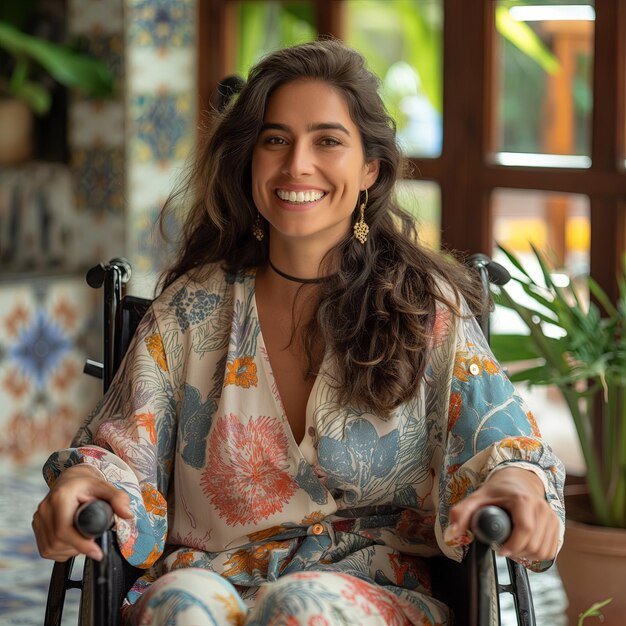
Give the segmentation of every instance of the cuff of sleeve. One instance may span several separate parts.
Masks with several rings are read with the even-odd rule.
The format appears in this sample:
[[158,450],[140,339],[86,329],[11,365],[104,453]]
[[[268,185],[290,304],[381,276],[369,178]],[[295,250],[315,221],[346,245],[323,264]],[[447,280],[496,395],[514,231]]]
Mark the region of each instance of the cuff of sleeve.
[[496,473],[501,470],[514,465],[517,468],[524,469],[533,473],[540,479],[544,487],[544,492],[546,496],[553,491],[552,486],[546,475],[544,470],[536,464],[527,461],[517,460],[513,460],[509,461],[506,461],[499,464],[492,469],[487,476],[484,482],[486,482]]
[[106,482],[110,482],[107,476],[97,464],[97,463],[88,458],[84,458],[79,461],[78,465],[87,465],[91,468],[97,471],[101,478]]
[[513,465],[517,468],[528,470],[535,474],[541,481],[544,487],[544,493],[546,500],[551,506],[559,519],[559,535],[557,548],[557,552],[554,559],[542,561],[531,561],[515,559],[527,568],[536,572],[541,572],[547,570],[556,562],[557,556],[563,544],[565,528],[564,522],[561,516],[554,506],[554,502],[560,502],[558,495],[552,483],[548,478],[545,471],[539,466],[531,462],[519,460],[519,461],[514,460],[501,463],[492,469],[485,480],[486,482],[497,472]]

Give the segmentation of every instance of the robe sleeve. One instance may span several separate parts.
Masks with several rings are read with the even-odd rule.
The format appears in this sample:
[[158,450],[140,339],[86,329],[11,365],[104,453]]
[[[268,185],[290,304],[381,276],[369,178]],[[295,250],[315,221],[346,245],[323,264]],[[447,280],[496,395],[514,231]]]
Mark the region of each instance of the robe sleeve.
[[174,455],[176,428],[176,412],[175,391],[168,368],[163,339],[154,311],[154,304],[146,313],[136,331],[128,351],[108,391],[77,433],[70,447],[51,454],[44,467],[44,477],[51,487],[63,470],[78,463],[86,463],[100,471],[106,480],[129,495],[134,516],[129,520],[116,518],[117,540],[124,556],[134,567],[149,568],[162,553],[167,532],[167,496]]
[[[443,539],[450,508],[479,487],[495,472],[513,464],[533,472],[543,481],[546,499],[561,521],[560,546],[563,540],[564,520],[563,490],[565,474],[564,466],[541,436],[534,417],[494,357],[476,321],[472,316],[461,317],[445,316],[447,323],[440,324],[441,344],[437,358],[445,373],[440,380],[445,387],[442,414],[443,448],[443,462],[439,468],[439,509],[435,528],[438,544],[444,553],[458,560],[463,556],[463,546],[447,545]],[[547,569],[553,561],[523,563],[538,571]]]

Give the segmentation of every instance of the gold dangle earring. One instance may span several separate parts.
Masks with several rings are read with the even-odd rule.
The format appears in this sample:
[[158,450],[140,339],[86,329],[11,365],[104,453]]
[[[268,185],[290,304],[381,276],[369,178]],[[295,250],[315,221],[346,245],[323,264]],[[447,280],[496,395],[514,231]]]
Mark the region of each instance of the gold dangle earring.
[[264,232],[260,214],[258,211],[257,215],[251,229],[252,230],[252,234],[259,242],[263,240],[264,236]]
[[368,200],[368,191],[366,187],[365,192],[365,201],[361,203],[360,208],[360,214],[359,218],[355,223],[353,228],[355,237],[360,243],[364,245],[366,243],[369,231],[369,228],[367,224],[364,219],[364,213]]

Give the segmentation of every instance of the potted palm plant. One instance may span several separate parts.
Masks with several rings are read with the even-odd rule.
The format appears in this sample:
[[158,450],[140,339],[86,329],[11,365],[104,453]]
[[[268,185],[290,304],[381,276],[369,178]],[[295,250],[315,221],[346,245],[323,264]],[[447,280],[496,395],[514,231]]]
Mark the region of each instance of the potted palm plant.
[[51,107],[50,89],[44,78],[50,78],[64,86],[78,89],[92,97],[104,97],[113,93],[113,75],[104,63],[85,54],[78,52],[67,46],[60,45],[26,33],[9,21],[0,19],[0,114],[0,127],[3,139],[0,154],[0,163],[7,164],[24,160],[30,156],[30,129],[32,125],[32,114],[45,115]]
[[586,466],[586,493],[566,496],[567,521],[565,542],[557,565],[570,602],[570,619],[572,624],[580,612],[599,597],[613,596],[614,600],[605,610],[605,626],[623,625],[626,612],[626,599],[621,591],[626,563],[626,267],[619,279],[619,298],[615,304],[591,277],[586,280],[592,300],[583,299],[571,282],[563,287],[555,282],[553,266],[535,247],[533,253],[539,265],[541,278],[533,277],[514,254],[499,246],[517,272],[512,280],[523,290],[525,297],[511,295],[510,288],[503,288],[495,296],[496,302],[516,312],[526,326],[527,334],[493,334],[492,343],[496,356],[505,363],[521,362],[525,366],[511,375],[512,382],[525,382],[531,385],[553,385],[557,387],[569,409]]

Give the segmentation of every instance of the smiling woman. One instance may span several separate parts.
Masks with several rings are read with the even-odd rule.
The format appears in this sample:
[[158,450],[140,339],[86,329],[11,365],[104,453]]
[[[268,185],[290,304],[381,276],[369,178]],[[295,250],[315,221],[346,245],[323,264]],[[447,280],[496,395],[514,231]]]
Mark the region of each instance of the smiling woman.
[[75,532],[70,524],[78,504],[96,495],[110,501],[118,516],[118,540],[129,563],[148,570],[128,594],[121,612],[126,623],[269,626],[275,623],[376,626],[451,623],[448,608],[432,596],[424,557],[442,553],[459,560],[471,538],[467,531],[472,514],[487,503],[507,507],[516,528],[502,550],[538,570],[550,566],[562,536],[562,465],[540,438],[534,419],[492,355],[472,313],[481,307],[480,290],[461,264],[418,246],[415,221],[395,204],[393,192],[402,167],[394,126],[380,99],[377,80],[358,53],[335,41],[320,41],[285,49],[265,57],[253,70],[237,98],[215,120],[182,196],[190,201],[182,246],[103,401],[82,427],[71,448],[51,455],[45,471],[52,488],[32,522],[43,555],[61,560],[82,551],[98,559],[99,548]]
[[346,101],[338,90],[323,81],[304,79],[281,85],[272,95],[268,103],[262,129],[253,152],[252,162],[253,198],[259,211],[269,224],[269,257],[277,267],[293,269],[298,276],[315,279],[325,253],[345,237],[351,227],[352,217],[362,192],[372,185],[378,174],[379,165],[377,160],[366,163],[359,131],[351,118]]

